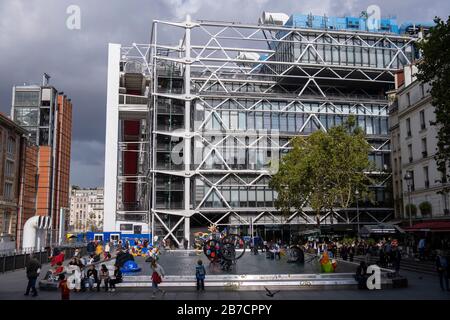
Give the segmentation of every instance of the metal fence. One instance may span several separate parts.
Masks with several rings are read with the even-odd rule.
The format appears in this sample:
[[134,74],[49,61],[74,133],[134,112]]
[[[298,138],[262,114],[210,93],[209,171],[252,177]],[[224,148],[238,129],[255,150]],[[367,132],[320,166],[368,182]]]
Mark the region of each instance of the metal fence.
[[[50,261],[50,257],[52,253],[52,249],[48,247],[38,251],[32,250],[22,250],[17,252],[6,254],[0,254],[0,273],[17,270],[20,269],[24,269],[31,258],[30,257],[32,254],[41,264],[45,264]],[[86,244],[82,243],[76,245],[72,244],[69,246],[58,246],[62,252],[64,252],[66,259],[73,257],[76,248],[79,248],[82,256],[87,254]]]

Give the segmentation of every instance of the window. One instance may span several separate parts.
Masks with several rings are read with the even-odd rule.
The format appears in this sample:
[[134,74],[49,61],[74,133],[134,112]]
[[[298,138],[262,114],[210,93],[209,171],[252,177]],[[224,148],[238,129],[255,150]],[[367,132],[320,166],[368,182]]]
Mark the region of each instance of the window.
[[410,144],[409,143],[408,148],[409,161],[410,163],[414,160],[413,159],[412,144]]
[[6,177],[13,177],[14,173],[14,162],[10,161],[11,160],[6,160],[5,169],[5,170]]
[[12,184],[7,182],[6,184],[5,182],[4,189],[4,198],[8,200],[11,200],[12,198]]
[[429,173],[428,166],[424,166],[426,167],[423,167],[424,181],[425,188],[429,188]]
[[424,138],[422,140],[422,154],[424,158],[428,156],[427,153],[427,140],[428,139]]
[[24,107],[18,107],[14,109],[14,121],[16,121],[19,125],[24,126],[37,126],[38,124],[38,108]]
[[422,84],[420,84],[421,95],[423,99],[424,95],[425,97],[425,92],[424,85]]
[[39,106],[40,102],[39,95],[39,91],[16,91],[15,96],[14,102],[15,106]]
[[14,138],[12,137],[8,137],[7,148],[7,150],[8,154],[13,155],[14,155],[15,151],[15,146],[16,142]]
[[425,113],[423,109],[421,112],[420,110],[420,120],[421,128],[422,130],[426,128],[425,117]]
[[8,234],[10,233],[11,218],[11,214],[7,212],[6,211],[3,215],[3,228],[2,232]]
[[412,136],[411,131],[411,127],[410,118],[407,118],[406,121],[406,125],[407,137],[411,137]]
[[410,92],[407,92],[406,97],[407,95],[407,103],[409,107],[411,105],[411,101]]

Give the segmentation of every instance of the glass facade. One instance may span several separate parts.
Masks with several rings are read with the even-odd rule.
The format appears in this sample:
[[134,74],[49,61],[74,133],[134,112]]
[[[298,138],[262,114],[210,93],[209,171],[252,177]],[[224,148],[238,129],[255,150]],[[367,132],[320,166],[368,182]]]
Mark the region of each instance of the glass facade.
[[[275,208],[276,194],[268,185],[276,162],[290,151],[289,140],[295,136],[306,136],[318,130],[326,130],[343,123],[351,116],[355,117],[357,126],[363,129],[372,148],[369,158],[373,165],[368,174],[383,178],[383,182],[371,187],[373,202],[361,198],[361,210],[371,211],[371,215],[389,214],[393,211],[389,188],[390,160],[390,145],[388,127],[388,102],[384,92],[394,88],[394,72],[417,57],[413,37],[372,32],[358,33],[347,30],[326,32],[310,29],[282,30],[263,30],[264,37],[252,39],[261,29],[240,30],[238,25],[231,25],[231,29],[239,29],[240,33],[227,33],[226,25],[209,22],[202,29],[214,26],[222,30],[213,37],[216,43],[197,41],[194,35],[197,28],[192,28],[190,55],[193,59],[189,62],[169,62],[170,52],[163,54],[156,50],[153,54],[152,65],[156,66],[150,108],[156,111],[151,115],[154,125],[152,137],[154,163],[150,168],[155,170],[154,191],[155,209],[186,210],[186,205],[197,214],[195,226],[207,225],[214,219],[225,225],[248,224],[251,218],[263,223],[313,224],[314,220],[298,218],[286,221]],[[249,54],[239,63],[240,56],[253,51],[262,52],[254,62],[249,62]],[[187,54],[173,51],[174,58]],[[175,75],[167,70],[180,70]],[[190,143],[186,152],[186,138]],[[223,46],[219,51],[215,44]]]

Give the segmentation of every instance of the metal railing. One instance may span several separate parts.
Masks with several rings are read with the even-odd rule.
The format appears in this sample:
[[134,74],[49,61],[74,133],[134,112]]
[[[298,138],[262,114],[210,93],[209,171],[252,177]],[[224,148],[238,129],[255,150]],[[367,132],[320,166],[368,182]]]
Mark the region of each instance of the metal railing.
[[31,260],[30,256],[33,255],[41,264],[45,264],[49,262],[49,257],[51,256],[53,247],[57,247],[61,249],[64,253],[66,259],[73,257],[76,248],[80,248],[81,252],[81,255],[86,255],[87,253],[86,243],[73,243],[60,245],[56,245],[52,247],[41,248],[39,251],[34,248],[25,248],[21,250],[14,250],[14,252],[0,252],[0,273],[4,273],[9,271],[13,271],[26,268],[27,263]]

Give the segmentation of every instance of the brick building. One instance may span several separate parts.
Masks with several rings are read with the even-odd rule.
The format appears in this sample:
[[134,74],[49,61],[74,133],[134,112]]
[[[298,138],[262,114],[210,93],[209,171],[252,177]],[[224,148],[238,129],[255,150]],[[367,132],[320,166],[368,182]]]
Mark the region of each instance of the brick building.
[[24,221],[35,214],[36,185],[37,163],[37,147],[29,143],[27,131],[15,123],[4,115],[0,113],[0,251],[7,250],[11,250],[18,247],[22,234],[22,229]]

